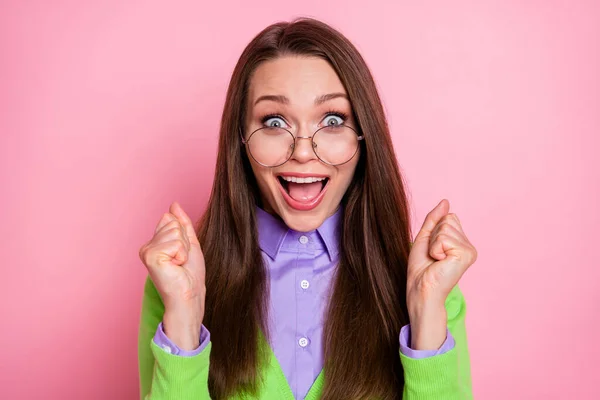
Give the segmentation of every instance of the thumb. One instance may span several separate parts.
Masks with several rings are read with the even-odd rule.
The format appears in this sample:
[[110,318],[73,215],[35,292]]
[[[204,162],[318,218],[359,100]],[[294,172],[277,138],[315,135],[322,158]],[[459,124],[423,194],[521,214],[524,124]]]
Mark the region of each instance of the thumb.
[[195,231],[194,226],[190,218],[178,202],[173,202],[170,207],[169,211],[174,215],[175,215],[183,227],[190,244],[199,244],[197,236]]
[[428,213],[425,219],[421,229],[415,238],[415,242],[422,239],[427,238],[431,235],[432,231],[441,219],[443,217],[449,212],[449,201],[445,199],[442,199],[435,208]]

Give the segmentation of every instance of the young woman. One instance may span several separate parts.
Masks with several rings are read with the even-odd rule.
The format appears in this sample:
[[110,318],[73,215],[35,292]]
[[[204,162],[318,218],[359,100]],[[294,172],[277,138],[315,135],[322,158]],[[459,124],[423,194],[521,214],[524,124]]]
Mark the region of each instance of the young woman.
[[149,273],[145,286],[139,336],[139,358],[141,399],[232,399],[472,399],[469,357],[465,329],[465,301],[456,283],[476,258],[477,252],[466,236],[456,215],[449,212],[449,202],[443,199],[428,215],[412,243],[407,200],[382,105],[367,65],[354,46],[340,33],[318,20],[304,18],[288,23],[275,23],[258,34],[245,49],[232,74],[222,117],[216,171],[210,200],[197,228],[176,201],[161,218],[151,239],[140,248],[140,256]]

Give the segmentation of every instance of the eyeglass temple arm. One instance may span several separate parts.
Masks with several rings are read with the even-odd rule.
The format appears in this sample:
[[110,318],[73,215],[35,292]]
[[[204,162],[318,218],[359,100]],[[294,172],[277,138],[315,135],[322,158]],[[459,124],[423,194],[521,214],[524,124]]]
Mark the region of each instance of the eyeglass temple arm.
[[239,135],[241,140],[243,144],[247,144],[247,142],[243,135],[243,133],[241,129],[239,131]]

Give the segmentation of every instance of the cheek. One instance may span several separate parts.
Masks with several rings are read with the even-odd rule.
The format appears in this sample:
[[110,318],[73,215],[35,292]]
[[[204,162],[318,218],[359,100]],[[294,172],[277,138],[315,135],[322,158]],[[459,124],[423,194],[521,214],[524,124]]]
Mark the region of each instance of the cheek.
[[338,169],[338,177],[341,186],[343,186],[344,193],[351,183],[355,173],[358,162],[358,158],[355,158],[350,162],[346,164]]

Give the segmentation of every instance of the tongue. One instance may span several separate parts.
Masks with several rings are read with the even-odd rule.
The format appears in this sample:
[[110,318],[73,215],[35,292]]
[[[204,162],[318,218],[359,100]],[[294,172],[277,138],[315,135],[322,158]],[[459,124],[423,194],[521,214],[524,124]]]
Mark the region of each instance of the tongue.
[[306,183],[300,183],[288,182],[288,190],[290,197],[297,201],[302,202],[306,202],[310,201],[316,197],[320,192],[322,188],[322,182]]

